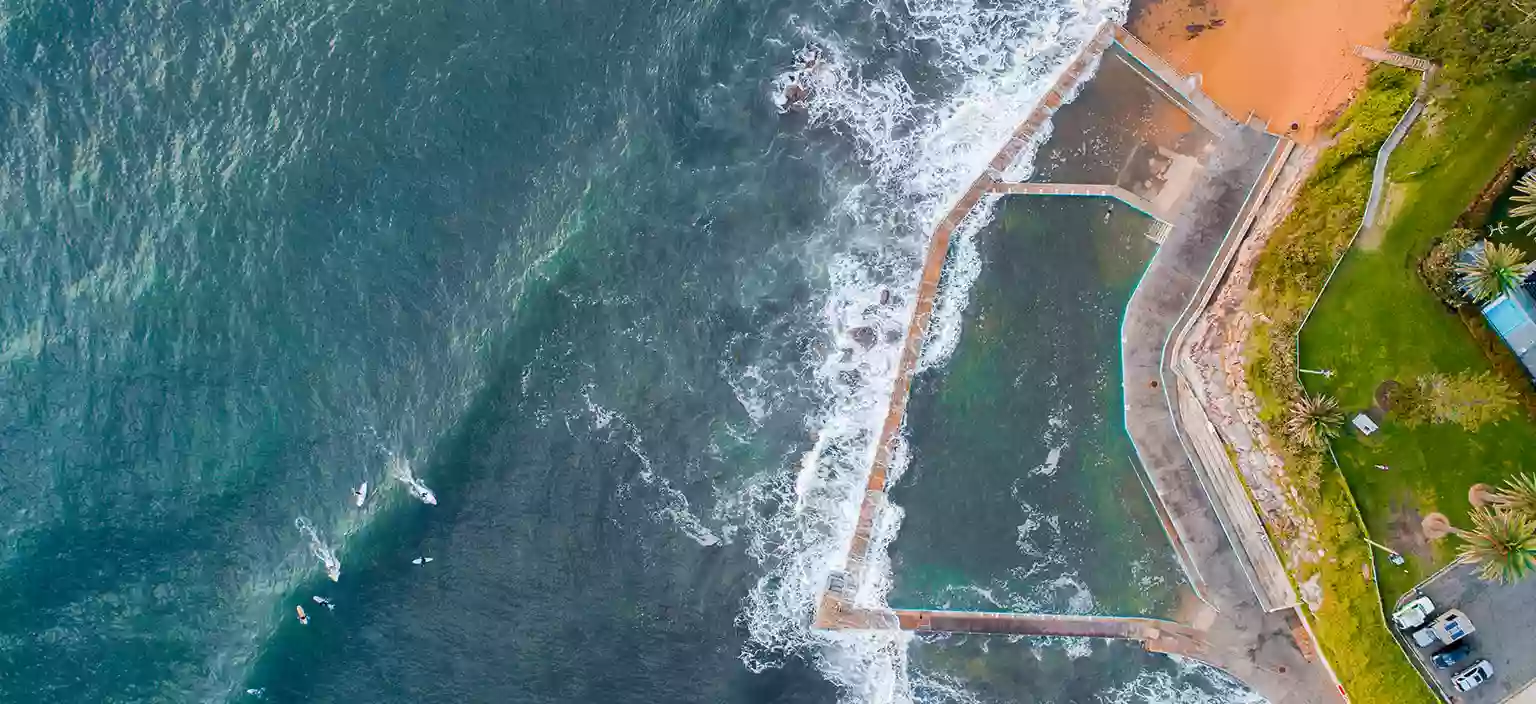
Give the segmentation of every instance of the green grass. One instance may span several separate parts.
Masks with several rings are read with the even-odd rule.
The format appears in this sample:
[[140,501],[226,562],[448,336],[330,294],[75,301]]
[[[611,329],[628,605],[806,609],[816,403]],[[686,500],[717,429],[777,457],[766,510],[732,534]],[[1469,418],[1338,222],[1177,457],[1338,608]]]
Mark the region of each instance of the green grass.
[[1361,539],[1360,529],[1349,490],[1338,470],[1324,471],[1318,498],[1310,512],[1328,556],[1318,564],[1325,599],[1311,620],[1322,650],[1353,702],[1361,704],[1432,704],[1438,702],[1386,629],[1374,584],[1364,577],[1370,563],[1369,548]]
[[[1367,409],[1377,386],[1385,380],[1409,381],[1426,373],[1494,370],[1515,375],[1511,385],[1528,390],[1530,385],[1506,362],[1495,367],[1503,350],[1488,343],[1486,332],[1469,328],[1468,322],[1439,303],[1418,278],[1416,264],[1438,235],[1444,234],[1499,169],[1536,115],[1536,93],[1507,83],[1473,87],[1439,104],[1447,111],[1434,116],[1436,129],[1417,128],[1395,156],[1391,173],[1406,180],[1405,201],[1374,252],[1356,248],[1348,253],[1301,335],[1301,366],[1337,370],[1333,380],[1309,375],[1304,381],[1310,390],[1334,394],[1348,410]],[[1493,483],[1536,464],[1525,459],[1536,446],[1536,422],[1524,411],[1472,434],[1456,426],[1431,425],[1409,428],[1388,419],[1380,432],[1368,439],[1351,432],[1333,444],[1370,535],[1403,551],[1410,558],[1406,569],[1383,565],[1381,591],[1388,604],[1453,557],[1452,545],[1415,546],[1418,517],[1435,510],[1446,514],[1455,522],[1465,522],[1468,486],[1477,482]]]
[[[1426,372],[1496,369],[1522,387],[1529,388],[1511,356],[1474,316],[1466,319],[1441,307],[1417,277],[1416,262],[1436,237],[1448,229],[1504,161],[1536,113],[1536,94],[1510,83],[1472,87],[1438,101],[1394,155],[1389,173],[1399,183],[1386,229],[1345,255],[1344,250],[1364,210],[1374,152],[1391,128],[1390,111],[1404,104],[1405,85],[1399,73],[1376,71],[1366,91],[1341,121],[1338,143],[1324,153],[1291,212],[1268,241],[1255,269],[1253,309],[1262,315],[1247,346],[1247,382],[1259,399],[1273,438],[1280,440],[1285,404],[1300,391],[1295,375],[1294,341],[1301,334],[1301,366],[1338,370],[1333,380],[1307,375],[1308,389],[1335,394],[1348,409],[1365,409],[1382,380],[1409,379]],[[1335,443],[1340,466],[1318,454],[1279,443],[1290,485],[1300,492],[1296,510],[1311,520],[1325,559],[1290,566],[1299,582],[1319,576],[1325,599],[1312,620],[1320,645],[1354,702],[1431,702],[1435,700],[1388,631],[1380,608],[1452,557],[1452,547],[1417,544],[1406,569],[1379,562],[1380,585],[1369,580],[1370,549],[1362,540],[1367,529],[1376,540],[1399,545],[1394,536],[1416,535],[1420,513],[1438,509],[1456,520],[1465,515],[1467,486],[1478,481],[1496,481],[1513,472],[1526,448],[1536,447],[1536,425],[1524,414],[1471,435],[1458,428],[1426,426],[1410,430],[1391,423],[1369,440],[1350,435]],[[1297,330],[1333,264],[1344,259],[1303,333]]]

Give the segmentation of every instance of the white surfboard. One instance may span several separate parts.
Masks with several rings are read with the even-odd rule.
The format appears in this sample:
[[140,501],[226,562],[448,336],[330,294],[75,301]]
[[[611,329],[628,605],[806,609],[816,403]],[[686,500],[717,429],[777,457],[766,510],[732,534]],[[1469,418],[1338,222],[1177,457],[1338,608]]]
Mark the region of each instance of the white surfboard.
[[412,564],[419,565],[432,562],[435,559],[431,557],[419,557],[412,560]]
[[369,485],[365,480],[354,492],[355,498],[355,503],[358,508],[362,507],[366,501]]

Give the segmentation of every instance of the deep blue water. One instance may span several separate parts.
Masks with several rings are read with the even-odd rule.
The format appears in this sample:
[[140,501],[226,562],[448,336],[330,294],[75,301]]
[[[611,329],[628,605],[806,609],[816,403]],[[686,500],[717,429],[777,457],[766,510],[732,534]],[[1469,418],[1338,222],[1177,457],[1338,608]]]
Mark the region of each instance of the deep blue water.
[[[816,590],[845,546],[893,344],[864,344],[861,329],[906,319],[919,251],[933,219],[978,170],[1096,20],[1124,12],[1113,3],[715,1],[177,2],[166,0],[0,0],[0,584],[0,702],[719,702],[970,701],[947,645],[819,634],[806,627]],[[825,51],[808,109],[783,113],[776,103],[799,48],[811,42]],[[1102,691],[1168,664],[1109,652],[1119,674]],[[417,502],[390,473],[404,468],[436,493],[438,506]],[[1005,698],[1030,687],[1028,667],[978,691]],[[340,581],[328,581],[312,541],[340,559]],[[360,510],[349,490],[366,479],[375,491]]]

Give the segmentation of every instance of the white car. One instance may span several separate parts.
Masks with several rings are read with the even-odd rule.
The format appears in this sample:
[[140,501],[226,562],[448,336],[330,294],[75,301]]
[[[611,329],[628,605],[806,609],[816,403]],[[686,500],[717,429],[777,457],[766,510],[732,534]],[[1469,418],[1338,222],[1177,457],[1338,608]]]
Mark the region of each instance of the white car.
[[1489,680],[1494,672],[1489,660],[1483,659],[1452,677],[1451,681],[1455,689],[1461,693],[1477,687]]
[[1394,624],[1401,630],[1406,630],[1416,628],[1427,622],[1435,609],[1433,602],[1425,595],[1413,600],[1391,614]]

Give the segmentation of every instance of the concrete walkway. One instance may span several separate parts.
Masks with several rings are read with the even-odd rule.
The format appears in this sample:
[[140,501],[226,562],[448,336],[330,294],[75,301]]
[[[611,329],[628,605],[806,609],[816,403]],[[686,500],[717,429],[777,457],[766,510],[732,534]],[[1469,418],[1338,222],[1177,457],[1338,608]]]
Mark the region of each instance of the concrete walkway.
[[1220,651],[1207,657],[1222,659],[1221,667],[1273,702],[1335,702],[1343,700],[1331,675],[1319,662],[1309,662],[1311,643],[1296,640],[1306,634],[1295,611],[1268,612],[1260,602],[1253,583],[1185,446],[1172,409],[1174,403],[1167,382],[1175,377],[1168,342],[1207,284],[1207,276],[1231,242],[1226,236],[1248,201],[1248,188],[1267,170],[1275,138],[1239,130],[1223,142],[1222,161],[1199,197],[1187,203],[1174,231],[1155,256],[1132,299],[1122,328],[1123,362],[1127,426],[1147,476],[1163,500],[1205,586],[1200,596],[1212,611],[1207,638]]
[[995,181],[989,190],[994,193],[1021,195],[1052,195],[1098,197],[1115,199],[1162,223],[1171,223],[1171,215],[1162,211],[1151,201],[1138,195],[1123,187],[1086,184],[1026,183]]

